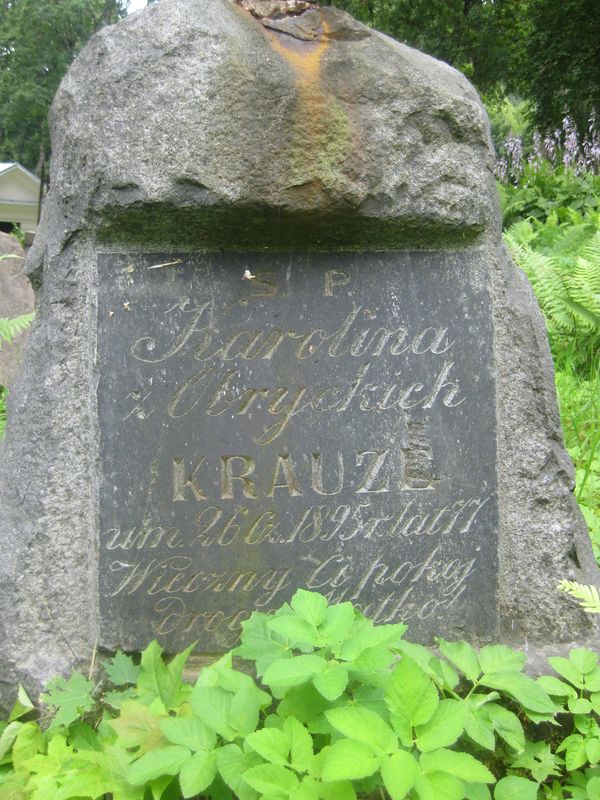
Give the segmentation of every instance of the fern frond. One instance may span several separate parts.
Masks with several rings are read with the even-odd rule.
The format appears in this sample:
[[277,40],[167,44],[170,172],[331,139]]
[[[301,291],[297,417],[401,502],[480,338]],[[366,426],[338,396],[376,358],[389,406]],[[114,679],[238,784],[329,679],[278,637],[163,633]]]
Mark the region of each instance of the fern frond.
[[575,598],[586,613],[600,613],[600,596],[596,587],[592,585],[587,585],[581,584],[575,581],[561,580],[558,586],[559,590],[564,592]]
[[581,249],[581,256],[587,260],[595,263],[598,269],[600,269],[600,230],[597,230],[588,243]]
[[30,313],[9,319],[0,317],[0,348],[3,340],[4,341],[10,344],[16,335],[29,327],[35,315],[34,313]]
[[510,247],[516,245],[522,246],[530,243],[536,236],[532,223],[528,220],[522,220],[511,225],[505,233],[504,237]]

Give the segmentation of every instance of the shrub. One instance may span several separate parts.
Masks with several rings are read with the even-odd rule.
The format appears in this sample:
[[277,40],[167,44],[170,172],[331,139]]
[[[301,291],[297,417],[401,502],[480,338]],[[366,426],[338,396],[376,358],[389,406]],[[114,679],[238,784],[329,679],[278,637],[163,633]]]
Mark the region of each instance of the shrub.
[[[52,681],[42,699],[46,712],[40,721],[29,720],[34,706],[21,688],[14,710],[0,734],[0,799],[62,800],[109,797],[119,800],[191,797],[290,800],[353,800],[358,796],[443,800],[484,800],[534,800],[538,798],[598,798],[600,790],[600,726],[600,671],[597,654],[582,648],[549,660],[555,674],[534,680],[523,672],[526,656],[503,645],[487,645],[478,651],[465,642],[438,641],[439,655],[403,639],[404,624],[376,626],[347,602],[330,607],[323,596],[300,590],[274,614],[254,613],[243,626],[242,645],[202,671],[193,686],[182,680],[191,647],[167,663],[156,641],[143,651],[139,665],[119,651],[103,668],[108,685],[100,689],[79,673]],[[248,659],[256,678],[234,668],[232,656]]]

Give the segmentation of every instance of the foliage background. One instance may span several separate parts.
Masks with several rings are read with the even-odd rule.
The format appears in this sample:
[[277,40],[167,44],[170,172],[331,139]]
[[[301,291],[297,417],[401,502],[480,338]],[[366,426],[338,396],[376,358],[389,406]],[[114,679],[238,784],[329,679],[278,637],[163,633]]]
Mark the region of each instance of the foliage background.
[[49,155],[49,138],[47,120],[49,108],[60,81],[77,54],[93,33],[105,25],[116,21],[126,14],[125,0],[0,0],[0,161],[16,161],[39,174],[43,163]]

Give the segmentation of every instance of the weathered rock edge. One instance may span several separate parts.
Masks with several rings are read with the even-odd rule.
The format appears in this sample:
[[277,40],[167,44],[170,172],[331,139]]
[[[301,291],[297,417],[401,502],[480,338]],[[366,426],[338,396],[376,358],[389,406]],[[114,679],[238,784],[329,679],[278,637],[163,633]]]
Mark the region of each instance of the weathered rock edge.
[[6,700],[19,680],[33,687],[91,657],[96,639],[96,583],[97,422],[95,408],[95,321],[98,249],[219,250],[236,242],[237,249],[374,249],[475,247],[489,265],[494,316],[497,390],[500,515],[500,577],[498,626],[489,637],[529,648],[533,654],[572,642],[597,644],[596,623],[555,590],[560,577],[592,583],[598,576],[584,525],[572,497],[573,468],[562,447],[550,356],[544,326],[529,286],[503,249],[488,127],[481,103],[466,79],[451,68],[364,27],[340,11],[322,9],[325,34],[317,43],[289,42],[285,34],[269,31],[229,0],[164,0],[93,37],[63,81],[52,108],[53,167],[41,228],[28,261],[28,271],[38,285],[38,317],[27,347],[22,372],[11,393],[9,430],[0,450],[0,594],[3,648],[0,657],[0,693]]

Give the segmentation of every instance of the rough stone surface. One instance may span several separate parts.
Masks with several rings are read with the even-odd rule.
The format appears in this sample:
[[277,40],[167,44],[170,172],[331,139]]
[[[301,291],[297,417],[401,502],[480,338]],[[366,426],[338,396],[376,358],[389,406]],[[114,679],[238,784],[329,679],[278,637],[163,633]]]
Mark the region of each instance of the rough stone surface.
[[598,581],[589,543],[572,495],[573,471],[561,443],[550,356],[542,321],[527,281],[511,263],[502,245],[488,126],[478,97],[465,78],[449,67],[370,30],[338,11],[323,8],[320,37],[306,42],[267,28],[230,0],[165,0],[96,35],[78,58],[60,88],[52,110],[53,173],[41,225],[28,261],[28,271],[40,289],[39,317],[26,348],[24,368],[11,393],[11,424],[0,451],[1,633],[0,679],[7,695],[17,679],[33,685],[90,657],[98,634],[98,502],[101,479],[96,388],[98,287],[106,277],[100,253],[325,251],[464,250],[478,255],[488,272],[493,324],[493,369],[496,383],[498,511],[498,610],[495,636],[531,648],[596,640],[596,623],[555,590],[559,578]]
[[[0,317],[9,318],[32,312],[34,308],[34,295],[29,280],[24,272],[25,258],[25,253],[16,238],[0,231],[0,256],[5,255],[10,257],[0,261]],[[27,337],[27,332],[23,331],[9,344],[4,341],[0,347],[0,386],[8,387],[14,379],[21,357],[21,352]]]

